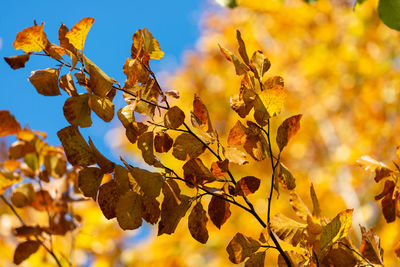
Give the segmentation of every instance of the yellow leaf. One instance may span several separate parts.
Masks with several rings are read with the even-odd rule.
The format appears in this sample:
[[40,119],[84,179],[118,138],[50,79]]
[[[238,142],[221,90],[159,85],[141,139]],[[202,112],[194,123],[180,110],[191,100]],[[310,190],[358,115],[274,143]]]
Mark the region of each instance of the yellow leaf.
[[363,156],[357,160],[357,163],[367,171],[374,172],[375,176],[374,181],[378,182],[384,178],[389,177],[393,172],[387,165],[372,158],[369,156],[365,155]]
[[19,123],[11,113],[7,110],[1,110],[0,113],[0,137],[6,136],[9,135],[16,134],[21,130],[20,125]]
[[78,186],[81,191],[82,191],[84,196],[86,197],[90,197],[96,200],[97,192],[101,183],[103,177],[103,173],[100,168],[94,167],[87,167],[79,171],[78,182]]
[[48,68],[48,69],[32,71],[31,75],[28,79],[36,89],[38,93],[39,93],[46,96],[56,96],[61,94],[58,85],[59,70],[57,69]]
[[136,121],[135,120],[134,110],[131,105],[127,105],[119,110],[117,113],[119,119],[125,128],[128,128],[131,123]]
[[304,234],[303,233],[307,226],[307,224],[300,223],[296,221],[291,219],[280,213],[279,213],[273,217],[270,222],[272,231],[274,231],[280,239],[290,243],[294,246],[296,246],[301,240],[305,238]]
[[72,165],[77,166],[86,166],[94,164],[96,162],[94,157],[88,145],[79,131],[78,126],[68,126],[57,132],[57,135],[62,143],[68,160]]
[[106,97],[101,97],[94,94],[91,94],[89,98],[89,106],[100,118],[106,122],[108,122],[112,120],[114,116],[114,106],[113,102]]
[[307,221],[307,217],[310,216],[311,216],[311,214],[309,210],[300,197],[296,192],[292,191],[290,191],[290,204],[298,217],[304,221]]
[[259,124],[264,125],[266,120],[279,114],[283,107],[286,99],[286,95],[285,91],[281,88],[275,88],[271,89],[266,89],[257,95],[260,97],[255,100],[254,107],[255,111],[254,116],[256,120]]
[[241,233],[237,233],[233,238],[228,245],[226,249],[229,255],[229,257],[230,261],[236,264],[243,262],[246,258],[250,256],[260,248],[260,243],[252,238],[251,237],[247,237]]
[[40,52],[45,49],[47,45],[49,42],[47,38],[45,33],[43,31],[44,23],[43,23],[39,26],[40,25],[33,26],[26,28],[21,32],[18,33],[14,42],[13,45],[16,50],[21,49],[26,53],[33,52]]
[[71,29],[65,36],[74,47],[80,50],[83,50],[86,38],[87,35],[91,27],[94,22],[94,19],[90,17],[86,17],[81,20],[71,28]]
[[89,73],[90,79],[90,83],[89,81],[90,88],[94,94],[101,97],[105,97],[109,92],[112,89],[113,83],[112,79],[107,76],[103,71],[90,60],[85,56],[83,56],[84,59],[84,63]]
[[11,186],[23,180],[21,176],[20,176],[16,173],[11,172],[7,171],[0,170],[0,194],[2,194]]
[[223,153],[225,157],[230,161],[228,162],[234,163],[239,165],[243,165],[247,163],[248,163],[247,158],[245,153],[239,150],[235,147],[231,147],[230,146],[226,147],[223,147]]
[[132,191],[129,191],[120,197],[116,205],[116,210],[115,210],[118,223],[123,230],[133,230],[139,228],[142,224],[142,215],[141,217],[142,209],[142,196]]
[[255,51],[252,56],[250,63],[254,66],[255,70],[256,71],[253,71],[258,73],[256,75],[260,78],[262,78],[264,74],[264,73],[268,71],[271,65],[270,61],[266,58],[262,52],[263,51]]
[[63,109],[64,116],[71,125],[76,125],[82,127],[88,127],[92,125],[91,114],[91,110],[89,107],[89,93],[84,93],[76,96],[72,96],[66,100],[64,104]]
[[136,59],[138,56],[141,60],[144,56],[150,58],[159,60],[164,56],[164,52],[161,51],[158,41],[154,38],[147,28],[142,29],[144,30],[140,29],[133,35],[133,42],[131,50],[131,55],[132,59]]
[[235,56],[232,52],[225,48],[219,45],[220,50],[223,55],[224,55],[226,59],[234,64],[235,70],[237,75],[241,75],[246,74],[249,69],[242,61]]
[[320,239],[320,251],[318,255],[323,256],[328,248],[334,243],[347,236],[352,224],[353,209],[348,209],[341,212],[329,223],[323,228]]

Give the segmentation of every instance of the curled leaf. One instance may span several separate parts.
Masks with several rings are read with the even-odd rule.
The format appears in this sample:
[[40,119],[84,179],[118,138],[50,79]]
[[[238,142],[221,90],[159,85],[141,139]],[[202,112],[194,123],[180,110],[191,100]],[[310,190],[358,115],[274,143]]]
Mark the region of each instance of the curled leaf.
[[42,70],[38,70],[31,72],[31,76],[28,78],[29,80],[36,89],[38,93],[47,96],[56,96],[61,94],[58,85],[59,70],[57,69],[50,68]]
[[91,27],[94,22],[94,19],[90,17],[85,17],[87,18],[84,18],[74,25],[71,29],[65,36],[74,47],[80,50],[83,50],[86,38],[87,35]]

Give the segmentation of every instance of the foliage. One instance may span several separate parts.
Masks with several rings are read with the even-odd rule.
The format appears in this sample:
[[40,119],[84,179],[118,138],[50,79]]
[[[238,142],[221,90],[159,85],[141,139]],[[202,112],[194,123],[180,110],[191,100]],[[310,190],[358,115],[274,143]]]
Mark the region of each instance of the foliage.
[[[65,236],[75,230],[81,219],[71,211],[76,202],[80,202],[79,194],[96,200],[105,218],[116,219],[123,231],[142,227],[142,219],[151,224],[158,224],[158,235],[174,233],[188,213],[188,231],[197,242],[205,243],[210,239],[208,220],[218,228],[225,227],[234,217],[235,212],[245,213],[259,222],[259,230],[252,225],[252,234],[258,231],[258,239],[251,237],[243,228],[232,238],[233,233],[228,230],[231,240],[226,248],[230,262],[236,263],[245,262],[245,266],[258,266],[269,263],[268,254],[275,249],[280,255],[273,261],[280,266],[345,266],[383,264],[383,254],[378,236],[372,231],[360,226],[362,239],[360,246],[354,245],[349,235],[353,213],[352,209],[339,210],[329,219],[321,215],[326,208],[321,206],[312,184],[310,190],[312,213],[297,192],[295,176],[282,161],[300,128],[301,114],[286,116],[282,123],[276,123],[288,99],[283,79],[278,76],[264,76],[271,66],[270,60],[258,49],[249,56],[240,31],[236,32],[238,55],[220,45],[221,55],[232,63],[239,80],[239,92],[231,97],[231,108],[242,118],[232,123],[225,143],[215,125],[214,112],[210,112],[198,94],[194,94],[191,107],[169,104],[178,96],[176,92],[163,90],[149,64],[152,59],[161,59],[163,54],[157,41],[147,29],[139,30],[134,34],[131,55],[124,64],[123,71],[127,77],[123,88],[83,54],[86,35],[95,20],[86,17],[69,30],[62,24],[59,33],[60,46],[50,43],[43,31],[43,25],[35,25],[18,33],[14,47],[23,49],[26,54],[5,58],[12,68],[24,67],[30,56],[42,52],[60,63],[57,67],[33,72],[29,80],[40,94],[47,96],[59,95],[62,88],[68,95],[63,108],[65,117],[71,125],[57,132],[64,149],[46,145],[41,134],[21,127],[7,110],[0,113],[1,135],[16,134],[17,140],[8,150],[8,159],[2,163],[1,184],[3,191],[14,184],[10,203],[3,194],[2,199],[20,219],[15,207],[26,209],[30,206],[47,214],[48,222],[34,226],[24,226],[15,230],[16,235],[26,238],[15,249],[14,262],[18,264],[42,247],[60,264],[60,254],[51,247],[54,235]],[[135,144],[145,163],[157,169],[146,170],[132,165],[121,157],[122,164],[113,163],[98,151],[91,140],[86,141],[80,133],[79,127],[91,127],[91,111],[108,123],[115,114],[113,99],[120,90],[128,105],[118,110],[117,115],[131,144]],[[385,178],[385,188],[375,199],[382,199],[383,214],[388,223],[396,219],[398,198],[397,179],[398,171],[364,156],[358,163],[375,172],[376,183]],[[272,216],[274,189],[277,195],[286,194],[290,196],[290,205],[298,218],[294,220],[279,212]],[[269,162],[269,179],[255,177],[257,169],[237,180],[233,173],[243,173],[243,166],[249,164]],[[253,203],[259,189],[268,187],[262,201],[266,209],[262,217]],[[54,190],[62,197],[56,198],[42,188],[42,181],[49,185],[63,180],[63,189]],[[71,165],[67,170],[66,158]],[[39,188],[32,185],[31,181],[37,183]],[[281,198],[275,203],[284,203]],[[77,192],[69,192],[72,187]]]

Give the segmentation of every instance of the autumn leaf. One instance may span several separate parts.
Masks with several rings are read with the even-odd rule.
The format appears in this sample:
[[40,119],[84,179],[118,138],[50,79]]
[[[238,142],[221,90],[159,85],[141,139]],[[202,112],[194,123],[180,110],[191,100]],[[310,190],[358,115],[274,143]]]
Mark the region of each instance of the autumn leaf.
[[241,57],[243,61],[246,65],[249,65],[249,59],[246,50],[245,44],[241,36],[241,32],[238,30],[236,30],[236,38],[238,42],[239,46],[238,50],[239,54]]
[[115,211],[118,223],[123,230],[133,230],[139,228],[142,224],[142,196],[132,191],[129,191],[120,197],[116,205],[116,209]]
[[265,266],[265,259],[266,253],[264,250],[263,252],[259,252],[253,253],[245,263],[244,267],[261,267]]
[[208,111],[206,107],[197,94],[194,95],[193,107],[193,111],[191,114],[191,121],[193,126],[207,132],[211,138],[214,134],[214,131],[211,122]]
[[22,181],[23,179],[21,176],[16,173],[2,170],[0,168],[0,194],[2,194],[11,186]]
[[40,243],[38,241],[28,240],[24,242],[18,244],[17,248],[15,249],[13,261],[15,265],[16,264],[18,265],[20,264],[27,259],[39,249],[40,245]]
[[114,105],[111,100],[110,100],[106,97],[101,97],[94,94],[91,94],[89,98],[89,102],[88,102],[90,109],[94,111],[102,120],[106,122],[110,122],[113,119],[114,115]]
[[[308,261],[307,260],[304,256],[303,254],[298,253],[295,251],[285,251],[285,253],[289,260],[293,267],[294,266],[299,266],[297,267],[303,266],[307,266]],[[278,266],[281,267],[287,267],[287,265],[282,255],[280,253],[278,256]]]
[[212,196],[211,200],[209,203],[208,210],[208,214],[211,220],[215,226],[219,229],[220,229],[222,225],[226,222],[231,215],[230,206],[229,202],[225,201],[225,200],[215,196]]
[[32,236],[39,235],[42,233],[42,229],[38,226],[30,226],[24,225],[13,229],[13,232],[14,236],[21,237],[28,237]]
[[158,41],[154,38],[147,28],[143,28],[145,29],[139,29],[133,36],[133,43],[131,49],[131,56],[133,60],[137,57],[143,58],[141,57],[145,56],[154,59],[160,60],[164,55],[164,52],[161,51]]
[[117,216],[115,211],[118,201],[119,197],[117,190],[117,186],[114,180],[110,181],[101,185],[98,192],[98,196],[97,200],[101,210],[106,219],[110,220],[111,219]]
[[68,73],[60,77],[59,82],[60,88],[67,92],[69,96],[78,96],[77,90],[74,83],[71,73]]
[[30,56],[30,54],[28,53],[26,54],[24,54],[16,56],[8,57],[4,57],[5,60],[10,67],[15,70],[16,69],[23,68],[25,67],[25,63],[29,60]]
[[157,132],[155,137],[154,138],[154,147],[157,153],[165,153],[169,151],[172,147],[173,143],[173,139],[165,132]]
[[26,28],[21,32],[18,33],[14,42],[13,45],[16,50],[21,49],[26,53],[33,52],[40,52],[45,49],[49,41],[47,39],[46,35],[43,31],[44,23],[40,24],[42,25],[37,25]]
[[314,188],[313,184],[311,184],[310,189],[310,195],[312,200],[313,206],[313,210],[312,215],[318,218],[319,218],[323,215],[321,215],[321,210],[319,202],[315,191]]
[[0,137],[3,137],[8,135],[17,134],[20,130],[21,128],[19,123],[11,113],[7,110],[1,110],[0,113]]
[[59,70],[57,69],[48,68],[43,70],[38,70],[31,72],[31,76],[28,78],[29,80],[36,89],[39,94],[41,94],[45,96],[56,96],[61,94],[58,85]]
[[292,174],[285,165],[282,164],[284,163],[279,163],[277,172],[277,176],[279,180],[279,182],[281,182],[285,188],[289,190],[293,190],[296,186],[296,182],[294,177]]
[[320,239],[320,250],[319,255],[323,256],[328,248],[334,243],[347,236],[352,224],[352,219],[353,209],[348,209],[341,212],[329,223],[323,228]]
[[110,91],[111,90],[113,85],[113,81],[97,66],[90,60],[85,56],[84,57],[84,62],[88,72],[89,72],[90,79],[89,86],[93,93],[98,96],[101,97],[105,97]]
[[212,163],[211,167],[211,171],[214,176],[225,176],[229,169],[228,164],[229,166],[229,161],[230,160],[226,159],[222,161],[217,161]]
[[312,216],[311,213],[300,197],[296,192],[292,191],[290,191],[290,197],[289,202],[295,212],[298,217],[304,221],[307,221],[307,217]]
[[35,191],[33,186],[32,183],[24,183],[19,185],[12,190],[11,201],[13,205],[19,208],[22,208],[31,204],[33,201],[35,197]]
[[162,190],[164,197],[161,207],[161,219],[158,226],[158,236],[164,234],[170,234],[174,233],[180,221],[185,215],[191,204],[191,198],[187,196],[180,194],[180,190],[177,183],[173,180],[169,180],[163,184]]
[[229,255],[229,260],[234,263],[237,264],[243,262],[246,258],[250,256],[260,248],[260,243],[252,238],[251,237],[247,237],[241,233],[237,233],[233,238],[228,245],[226,249]]
[[219,45],[220,50],[223,55],[224,55],[226,59],[234,64],[235,70],[237,75],[241,75],[246,74],[249,69],[246,65],[231,52],[227,49]]
[[246,196],[253,193],[257,191],[259,187],[261,182],[260,179],[257,178],[253,176],[247,176],[240,179],[235,186],[235,194],[238,195],[242,196]]
[[161,215],[160,204],[155,198],[147,197],[149,196],[144,195],[142,201],[142,218],[147,222],[151,224],[156,224]]
[[66,173],[67,169],[67,163],[65,158],[63,154],[56,150],[58,148],[48,148],[48,150],[45,156],[44,157],[44,167],[48,174],[54,178],[60,178]]
[[374,172],[375,176],[374,181],[378,182],[383,179],[390,176],[393,172],[388,166],[381,162],[377,161],[369,156],[365,155],[361,157],[361,158],[357,160],[357,163],[367,171]]
[[73,45],[76,49],[83,50],[86,38],[87,35],[91,27],[94,22],[94,19],[90,17],[86,17],[81,20],[72,27],[70,31],[66,33],[65,37],[69,40],[69,43]]
[[258,51],[260,50],[254,52],[251,58],[250,63],[254,68],[255,69],[256,77],[262,78],[264,74],[268,71],[271,66],[271,64],[269,60],[265,56],[262,51]]
[[187,182],[187,186],[192,187],[199,185],[204,185],[204,184],[212,182],[216,180],[216,178],[211,172],[203,163],[200,158],[193,158],[195,159],[191,159],[184,164],[182,168],[183,168],[184,178]]
[[164,122],[165,126],[172,129],[176,129],[180,127],[184,122],[185,116],[184,112],[178,107],[177,106],[173,106],[166,112],[164,118]]
[[299,114],[291,117],[285,120],[279,127],[277,133],[276,141],[280,150],[281,151],[282,151],[284,147],[288,144],[289,140],[297,133],[300,127],[300,120],[302,116],[303,115]]
[[203,244],[207,242],[209,236],[206,224],[208,220],[206,213],[200,201],[193,207],[193,208],[189,216],[188,221],[188,227],[191,234],[193,238]]
[[90,197],[96,200],[98,190],[100,186],[103,177],[103,173],[102,170],[96,167],[87,167],[81,170],[80,170],[78,178],[78,186],[81,191],[82,191],[84,196],[86,197]]
[[155,157],[154,153],[153,144],[153,132],[146,132],[139,137],[137,141],[137,147],[141,150],[142,154],[142,157],[146,163],[155,167],[163,167],[159,160]]
[[307,224],[300,223],[296,221],[291,219],[280,213],[279,213],[273,217],[272,218],[270,224],[271,222],[271,230],[275,232],[280,239],[281,239],[292,244],[293,246],[297,246],[297,245],[304,237],[303,233],[307,226]]
[[128,128],[131,123],[134,122],[135,122],[135,117],[133,108],[129,105],[128,105],[118,110],[117,115],[122,124],[125,128]]
[[380,241],[379,237],[376,235],[372,229],[369,229],[367,233],[366,228],[360,225],[361,235],[362,233],[362,239],[360,247],[360,251],[363,256],[368,259],[371,263],[383,265],[383,249],[381,248]]
[[231,147],[230,146],[226,147],[223,147],[223,153],[225,157],[230,161],[228,162],[234,163],[239,165],[243,165],[247,163],[248,163],[247,158],[245,153],[239,150],[235,147]]
[[192,134],[188,133],[183,133],[176,138],[173,147],[173,151],[172,153],[174,157],[180,160],[186,160],[189,158],[195,158],[199,156],[204,152],[205,148],[205,146],[195,137]]
[[382,199],[381,203],[382,207],[382,211],[386,221],[389,223],[395,221],[396,219],[397,209],[399,197],[399,192],[395,184],[392,180],[386,180],[385,183],[383,191],[379,194],[380,195],[375,196],[375,200],[379,200]]
[[134,167],[129,169],[129,170],[132,175],[134,179],[140,187],[141,190],[146,196],[155,198],[159,196],[162,187],[164,183],[164,179],[162,175],[160,173],[152,172],[142,169]]
[[57,132],[57,136],[58,136],[63,146],[68,160],[72,165],[77,166],[86,166],[94,164],[96,160],[90,149],[90,148],[79,131],[78,126],[68,126]]
[[240,121],[237,121],[237,122],[231,129],[228,136],[228,145],[241,145],[245,143],[247,137],[246,128]]
[[76,125],[82,127],[88,127],[92,125],[91,114],[91,110],[89,106],[89,93],[84,93],[76,96],[72,96],[65,101],[63,108],[64,116],[71,125]]

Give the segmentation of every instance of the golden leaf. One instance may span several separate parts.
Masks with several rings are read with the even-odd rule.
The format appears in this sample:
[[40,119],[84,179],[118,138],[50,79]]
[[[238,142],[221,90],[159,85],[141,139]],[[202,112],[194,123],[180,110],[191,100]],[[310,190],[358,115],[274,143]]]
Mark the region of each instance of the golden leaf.
[[28,79],[36,89],[38,93],[47,96],[54,96],[61,95],[58,85],[59,70],[57,69],[48,68],[48,69],[32,71],[31,75]]
[[235,147],[231,147],[229,146],[223,148],[223,153],[224,155],[229,161],[230,162],[240,165],[244,165],[244,164],[248,163],[245,153],[239,150]]
[[[112,79],[107,76],[103,71],[90,60],[85,56],[83,56],[84,62],[85,65],[89,73],[90,79],[89,86],[92,92],[98,96],[101,97],[105,97],[110,91],[112,89],[113,83]],[[79,83],[79,78],[78,81]]]
[[22,181],[23,180],[21,176],[20,176],[16,173],[11,172],[7,171],[0,170],[0,194],[2,194],[11,186]]
[[88,127],[92,125],[91,114],[91,110],[89,106],[89,93],[84,93],[74,96],[72,96],[66,100],[64,104],[63,109],[64,116],[71,125],[76,125],[82,127]]
[[94,22],[94,19],[90,17],[86,17],[81,20],[72,27],[70,31],[65,34],[65,37],[68,38],[70,44],[71,44],[76,48],[80,50],[83,50],[86,38],[87,35],[91,27]]
[[234,64],[235,70],[237,75],[241,75],[246,74],[249,69],[246,65],[231,52],[223,47],[219,45],[220,50],[223,55],[224,55],[226,59]]
[[300,128],[300,120],[303,116],[300,114],[291,117],[285,120],[279,127],[277,133],[276,141],[280,150],[281,151],[282,151],[284,147],[288,144],[289,140],[297,133]]
[[251,255],[247,261],[245,263],[245,267],[261,267],[266,266],[265,264],[265,260],[266,252],[264,251],[262,252],[257,252]]
[[129,170],[132,175],[134,179],[140,187],[141,190],[146,196],[155,198],[159,196],[162,187],[164,183],[164,179],[162,175],[159,173],[152,172],[142,169],[134,167],[129,169]]
[[380,245],[380,241],[379,237],[375,234],[371,227],[367,232],[364,227],[360,225],[361,232],[362,236],[362,239],[360,247],[360,251],[363,256],[368,259],[371,263],[383,265],[383,250]]
[[260,248],[260,243],[252,238],[251,237],[247,237],[241,233],[237,233],[233,238],[228,245],[226,249],[229,255],[229,260],[234,263],[237,264],[243,262],[246,258],[250,256]]
[[20,125],[19,123],[11,113],[7,110],[1,110],[0,113],[0,137],[6,136],[9,135],[16,134],[21,130]]
[[365,155],[363,156],[357,160],[357,163],[367,171],[374,172],[375,176],[374,181],[378,182],[384,178],[388,177],[394,172],[387,165],[372,158],[369,156]]
[[261,79],[265,73],[266,72],[268,71],[271,66],[271,64],[269,60],[264,55],[262,51],[255,51],[252,56],[250,62],[251,64],[254,68],[255,69],[256,77],[258,77]]
[[280,213],[279,213],[273,217],[270,222],[272,231],[274,231],[280,239],[281,239],[292,244],[293,246],[297,246],[298,243],[303,239],[304,239],[304,230],[306,229],[307,225],[307,224],[300,223],[296,221],[291,219]]
[[238,195],[242,196],[246,196],[253,193],[257,191],[259,187],[261,182],[260,179],[257,178],[253,176],[247,176],[240,179],[235,186],[235,194]]
[[131,55],[132,59],[134,59],[138,57],[142,60],[142,57],[160,60],[164,55],[164,52],[161,51],[158,41],[154,38],[147,28],[142,29],[144,30],[140,29],[133,35],[133,43],[131,49]]
[[74,84],[73,79],[71,73],[68,73],[60,77],[59,84],[61,89],[62,89],[68,93],[68,95],[73,96],[78,96],[77,90]]
[[114,106],[113,102],[106,97],[101,97],[97,95],[93,94],[91,94],[89,98],[89,102],[88,102],[90,109],[94,111],[102,120],[106,122],[110,122],[113,119],[114,115]]
[[43,22],[40,26],[38,25],[33,26],[26,28],[21,32],[18,33],[14,42],[13,45],[16,50],[21,49],[26,53],[33,52],[40,52],[45,49],[47,45],[49,42],[47,38],[45,33],[43,31],[44,24]]
[[134,110],[131,105],[128,105],[118,110],[117,115],[119,119],[125,128],[128,128],[131,123],[136,121],[135,120]]
[[247,136],[246,131],[246,127],[239,121],[237,121],[237,122],[231,129],[228,136],[228,145],[242,145],[246,140]]
[[298,217],[304,221],[307,221],[307,217],[310,216],[311,216],[311,214],[307,207],[302,200],[299,195],[295,192],[294,191],[290,191],[290,204]]
[[209,169],[204,165],[200,158],[193,158],[195,159],[191,159],[184,164],[183,167],[184,179],[188,182],[186,186],[193,187],[197,185],[202,185],[215,181],[216,179]]

